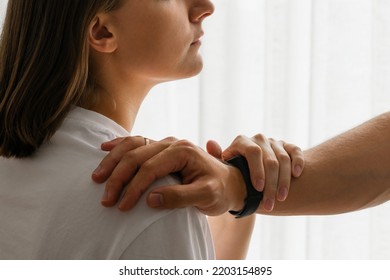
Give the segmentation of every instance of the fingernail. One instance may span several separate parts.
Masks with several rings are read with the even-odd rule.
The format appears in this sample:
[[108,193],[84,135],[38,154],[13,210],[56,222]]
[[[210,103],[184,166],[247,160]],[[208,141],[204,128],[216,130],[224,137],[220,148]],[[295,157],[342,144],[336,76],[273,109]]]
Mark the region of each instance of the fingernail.
[[149,195],[148,202],[149,206],[153,208],[161,207],[163,204],[163,196],[161,194],[157,193],[152,193]]
[[265,210],[270,212],[271,211],[273,210],[274,206],[274,200],[270,199],[267,199],[265,203],[265,207],[264,205]]
[[109,197],[108,192],[109,191],[105,190],[101,201],[103,202],[107,202]]
[[94,170],[93,174],[97,176],[101,174],[102,170],[102,166],[100,165]]
[[126,204],[127,203],[123,202],[123,198],[122,200],[119,204],[118,209],[122,211],[126,211],[127,209]]
[[255,187],[259,192],[260,190],[260,192],[264,190],[264,187],[265,183],[263,179],[258,179],[260,180],[256,180],[256,184]]
[[281,201],[285,201],[288,195],[288,191],[287,187],[283,187],[279,190],[278,195],[278,200]]
[[298,166],[295,166],[294,171],[295,176],[299,177],[301,175],[302,171],[302,167],[300,165],[296,165]]

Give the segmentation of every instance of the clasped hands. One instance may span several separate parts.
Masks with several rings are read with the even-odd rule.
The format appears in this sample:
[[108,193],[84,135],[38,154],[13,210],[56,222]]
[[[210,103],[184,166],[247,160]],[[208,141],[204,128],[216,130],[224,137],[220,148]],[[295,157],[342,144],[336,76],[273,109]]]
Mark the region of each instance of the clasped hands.
[[145,138],[137,136],[133,137],[120,138],[102,144],[102,150],[109,152],[92,174],[92,179],[98,183],[106,183],[101,203],[108,208],[117,205],[121,211],[127,211],[134,207],[142,195],[155,180],[174,173],[179,174],[182,180],[181,184],[161,187],[152,191],[147,197],[147,202],[150,207],[157,208],[179,208],[191,206],[195,207],[205,214],[211,216],[220,215],[230,210],[238,211],[242,209],[246,193],[245,183],[241,174],[237,168],[227,165],[224,161],[240,154],[247,159],[250,171],[252,183],[258,191],[264,191],[264,197],[258,208],[267,211],[272,211],[276,201],[283,201],[287,198],[292,177],[300,177],[304,168],[304,159],[302,150],[295,145],[272,139],[259,134],[251,138],[244,136],[238,136],[224,152],[216,141],[209,141],[206,146],[207,152],[188,141],[170,137],[160,141],[154,141],[148,140],[146,145]]

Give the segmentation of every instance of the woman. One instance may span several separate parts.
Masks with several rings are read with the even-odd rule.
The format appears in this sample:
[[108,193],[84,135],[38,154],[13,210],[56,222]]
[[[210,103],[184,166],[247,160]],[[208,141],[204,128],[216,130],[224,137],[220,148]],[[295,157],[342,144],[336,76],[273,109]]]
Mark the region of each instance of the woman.
[[[151,88],[161,82],[190,77],[199,73],[203,63],[198,52],[203,32],[201,26],[204,19],[213,13],[213,4],[207,0],[166,1],[160,0],[52,0],[10,0],[0,46],[0,153],[0,179],[2,183],[0,190],[0,259],[207,259],[215,257],[211,236],[205,216],[192,207],[178,210],[154,211],[141,202],[131,213],[126,214],[102,208],[96,201],[102,190],[86,176],[105,155],[100,149],[100,143],[119,137],[129,136],[141,103]],[[223,258],[238,258],[244,255],[253,225],[253,217],[238,223],[232,219],[224,221],[241,231],[240,245],[228,256],[216,245],[217,256]],[[215,159],[218,164],[223,165],[231,183],[242,181],[240,173],[232,167],[224,165]],[[174,177],[169,176],[156,181],[151,188],[179,182]]]

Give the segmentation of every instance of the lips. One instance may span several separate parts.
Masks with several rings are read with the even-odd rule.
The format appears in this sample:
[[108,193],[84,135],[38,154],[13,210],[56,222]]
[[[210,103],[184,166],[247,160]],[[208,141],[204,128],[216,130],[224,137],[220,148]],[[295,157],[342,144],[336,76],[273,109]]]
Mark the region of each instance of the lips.
[[191,42],[191,46],[192,46],[196,45],[201,44],[201,40],[199,39],[197,40],[192,43]]
[[195,37],[196,39],[190,44],[192,45],[196,45],[201,44],[201,38],[202,38],[204,34],[203,30],[200,34],[197,34],[199,35]]

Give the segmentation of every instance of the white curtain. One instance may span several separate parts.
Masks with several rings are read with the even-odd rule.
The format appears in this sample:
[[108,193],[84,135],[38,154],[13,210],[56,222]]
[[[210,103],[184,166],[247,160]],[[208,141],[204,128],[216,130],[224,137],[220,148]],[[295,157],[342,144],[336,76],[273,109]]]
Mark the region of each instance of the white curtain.
[[[295,143],[304,148],[311,147],[364,121],[390,109],[390,1],[384,0],[215,0],[216,13],[204,23],[206,35],[203,41],[202,51],[205,64],[204,72],[197,78],[163,85],[155,89],[148,98],[139,116],[135,133],[142,134],[158,139],[170,135],[189,139],[203,147],[208,139],[215,139],[225,147],[239,134],[253,135],[260,132],[273,137]],[[386,204],[370,210],[330,217],[274,217],[258,216],[248,259],[390,259],[390,205]]]
[[[251,136],[260,132],[268,136],[292,142],[304,148],[311,147],[372,117],[390,109],[390,0],[215,0],[216,13],[203,24],[206,34],[203,40],[202,52],[205,63],[204,71],[200,76],[187,80],[165,84],[156,88],[150,93],[141,110],[133,132],[155,139],[160,139],[170,135],[191,140],[203,147],[208,139],[214,139],[226,147],[239,133]],[[258,216],[248,259],[390,259],[390,204],[385,204],[374,209],[330,217],[276,217]],[[4,9],[6,0],[0,0],[0,8]]]

